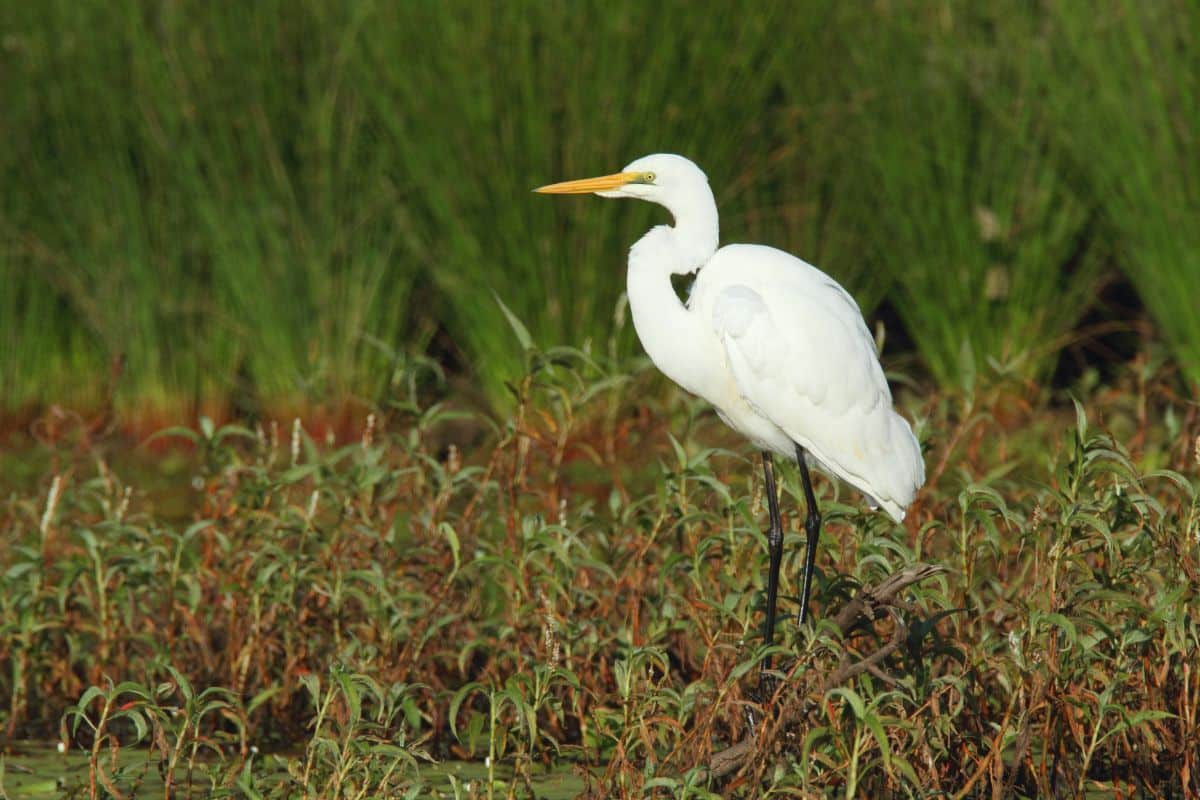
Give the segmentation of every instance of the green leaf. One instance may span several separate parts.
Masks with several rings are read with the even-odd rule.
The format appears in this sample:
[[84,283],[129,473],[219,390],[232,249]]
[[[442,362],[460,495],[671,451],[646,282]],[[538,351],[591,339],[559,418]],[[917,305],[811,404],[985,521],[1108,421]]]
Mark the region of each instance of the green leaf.
[[162,438],[173,437],[185,438],[195,444],[199,443],[202,439],[201,435],[192,429],[181,426],[173,426],[156,432],[144,440],[144,445]]
[[642,786],[643,794],[647,789],[660,788],[675,789],[679,787],[679,783],[676,779],[668,777],[657,777],[645,782]]
[[125,681],[115,686],[110,692],[111,697],[117,698],[124,694],[131,694],[140,699],[148,701],[152,698],[153,692],[142,685],[132,681]]
[[313,672],[302,674],[299,681],[308,693],[315,709],[321,706],[322,689],[319,677]]
[[866,717],[866,706],[865,702],[860,695],[853,690],[847,687],[836,687],[829,691],[829,696],[842,696],[850,705],[856,718],[863,719]]
[[184,675],[171,664],[167,664],[165,667],[172,677],[177,685],[181,695],[186,702],[190,702],[194,696],[192,685]]
[[522,347],[523,350],[527,351],[533,348],[533,342],[528,330],[525,326],[509,308],[495,291],[493,291],[493,296],[500,308]]
[[467,742],[463,742],[457,730],[457,718],[460,707],[469,695],[475,692],[486,692],[485,686],[477,682],[470,682],[459,689],[452,698],[448,713],[451,730],[455,737],[463,744],[467,744]]
[[1087,415],[1083,406],[1077,398],[1072,397],[1072,402],[1074,406],[1076,419],[1076,431],[1080,441],[1083,441],[1086,437],[1088,428]]
[[214,440],[219,443],[227,438],[234,437],[241,438],[253,441],[257,439],[256,433],[243,426],[234,424],[226,424],[216,431]]
[[85,711],[94,699],[105,695],[104,690],[94,685],[87,688],[76,704],[76,708],[81,711]]
[[891,759],[890,744],[885,731],[878,717],[873,714],[865,718],[864,722],[874,737],[880,749],[885,769],[890,773],[891,769]]
[[1164,710],[1148,709],[1140,710],[1128,715],[1124,715],[1124,709],[1117,709],[1122,713],[1123,719],[1109,730],[1098,740],[1098,744],[1117,734],[1146,723],[1164,719],[1173,719],[1177,716]]
[[452,555],[454,567],[453,572],[456,573],[460,570],[460,542],[456,532],[451,524],[447,522],[443,522],[439,524],[438,528],[449,545]]
[[149,730],[149,726],[145,714],[140,708],[135,707],[117,713],[112,716],[111,720],[123,719],[132,720],[135,730],[135,744],[144,740]]

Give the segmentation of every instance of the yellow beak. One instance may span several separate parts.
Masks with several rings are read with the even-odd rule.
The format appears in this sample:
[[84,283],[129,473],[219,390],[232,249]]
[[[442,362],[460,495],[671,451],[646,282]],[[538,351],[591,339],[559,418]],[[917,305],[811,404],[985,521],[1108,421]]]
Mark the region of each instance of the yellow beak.
[[563,182],[542,186],[533,191],[540,193],[565,194],[582,194],[615,189],[639,179],[642,173],[634,172],[622,172],[603,176]]

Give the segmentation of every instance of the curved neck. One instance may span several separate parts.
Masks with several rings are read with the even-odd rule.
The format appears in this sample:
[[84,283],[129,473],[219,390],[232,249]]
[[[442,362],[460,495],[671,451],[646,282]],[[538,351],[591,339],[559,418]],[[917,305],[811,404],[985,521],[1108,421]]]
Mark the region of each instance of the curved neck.
[[704,181],[702,190],[683,198],[673,198],[670,205],[666,206],[676,220],[672,230],[682,268],[675,272],[694,272],[706,263],[717,250],[719,242],[719,220],[717,206],[710,187]]
[[627,276],[627,289],[632,318],[640,341],[653,362],[669,378],[694,394],[703,395],[703,388],[710,384],[708,373],[712,368],[711,362],[703,357],[705,339],[713,336],[711,327],[681,303],[671,283],[671,275],[693,272],[703,267],[716,251],[718,242],[718,220],[715,202],[706,184],[704,196],[681,208],[670,208],[676,219],[676,226],[656,226],[636,242],[630,252]]

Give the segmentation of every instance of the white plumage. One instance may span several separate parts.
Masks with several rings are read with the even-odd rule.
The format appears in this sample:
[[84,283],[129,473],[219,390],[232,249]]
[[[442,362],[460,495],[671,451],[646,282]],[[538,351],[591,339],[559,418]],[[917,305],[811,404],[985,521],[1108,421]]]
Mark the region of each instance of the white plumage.
[[[633,161],[621,173],[542,187],[536,191],[551,193],[594,193],[607,197],[631,197],[659,203],[673,213],[675,224],[656,226],[631,247],[627,274],[630,308],[639,339],[658,368],[684,388],[710,401],[725,422],[765,451],[801,458],[852,485],[899,522],[925,477],[919,445],[908,423],[892,409],[892,396],[879,363],[872,338],[853,298],[827,274],[786,252],[762,245],[732,244],[718,249],[718,214],[706,175],[686,157],[661,153]],[[820,522],[809,492],[809,548],[800,618],[806,607],[813,548]],[[671,284],[671,274],[698,273],[686,305],[680,302]],[[771,641],[775,599],[770,591],[766,640]],[[769,459],[765,459],[768,483],[774,485]],[[779,516],[771,496],[773,519]]]
[[810,265],[778,249],[754,245],[730,245],[718,250],[700,271],[687,305],[691,312],[709,318],[729,368],[720,399],[701,393],[719,409],[726,422],[763,448],[791,458],[796,443],[802,446],[821,469],[851,484],[899,522],[925,477],[919,446],[907,422],[893,410],[891,393],[875,354],[874,342],[853,299],[831,278]]

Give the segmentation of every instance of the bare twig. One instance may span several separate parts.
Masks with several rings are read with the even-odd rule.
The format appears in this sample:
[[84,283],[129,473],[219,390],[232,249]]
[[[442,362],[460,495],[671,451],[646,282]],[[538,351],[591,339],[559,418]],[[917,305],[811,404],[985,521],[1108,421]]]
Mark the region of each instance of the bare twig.
[[878,665],[895,651],[907,637],[908,628],[894,611],[891,613],[896,623],[891,641],[880,647],[871,654],[858,661],[844,663],[822,681],[815,694],[821,695]]
[[843,636],[847,635],[861,620],[869,623],[878,618],[882,610],[890,606],[903,606],[896,596],[909,586],[946,571],[944,567],[926,564],[914,564],[891,575],[877,587],[864,586],[855,597],[846,604],[833,620]]

